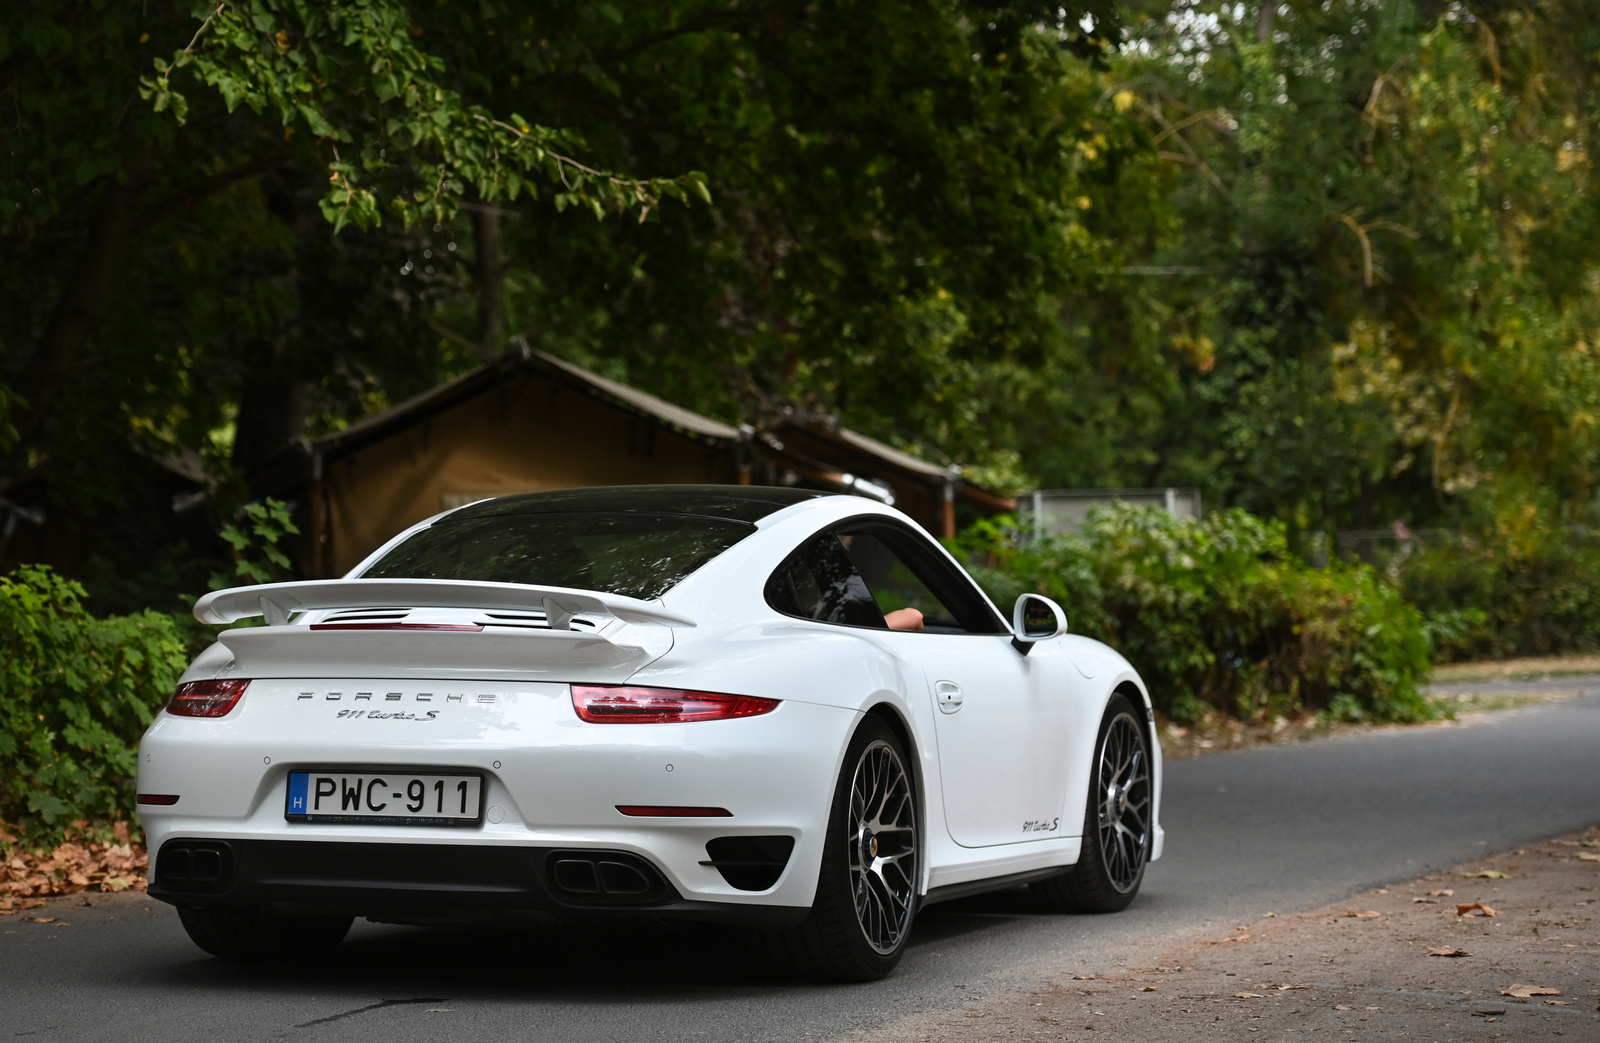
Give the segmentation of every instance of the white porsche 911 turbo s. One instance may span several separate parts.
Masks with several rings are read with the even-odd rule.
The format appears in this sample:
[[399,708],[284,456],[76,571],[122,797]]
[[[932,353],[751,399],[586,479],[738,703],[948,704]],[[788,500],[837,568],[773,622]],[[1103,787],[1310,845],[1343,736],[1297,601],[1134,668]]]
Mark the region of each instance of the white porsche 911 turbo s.
[[751,927],[775,960],[807,974],[866,981],[889,973],[903,952],[918,908],[942,900],[1024,883],[1048,907],[1106,912],[1126,907],[1160,848],[1160,759],[1148,694],[1135,670],[1108,646],[1071,634],[1053,601],[1023,594],[1009,624],[949,553],[897,510],[858,498],[774,487],[661,486],[580,489],[504,497],[454,509],[401,533],[341,580],[278,583],[213,592],[196,603],[195,616],[211,624],[264,615],[267,625],[230,629],[196,659],[141,744],[138,798],[152,857],[150,895],[175,905],[192,940],[218,957],[302,959],[339,944],[355,917],[418,924],[530,916],[690,919]]

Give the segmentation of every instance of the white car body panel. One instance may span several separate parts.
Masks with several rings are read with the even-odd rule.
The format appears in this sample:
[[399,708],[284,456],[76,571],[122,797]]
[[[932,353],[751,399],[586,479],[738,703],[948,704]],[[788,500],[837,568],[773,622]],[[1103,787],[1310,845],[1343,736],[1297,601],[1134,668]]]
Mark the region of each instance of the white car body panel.
[[[783,507],[756,523],[756,530],[651,602],[554,587],[505,591],[500,603],[531,607],[564,595],[579,618],[573,629],[464,632],[312,629],[348,608],[414,604],[413,621],[473,621],[472,593],[457,588],[431,607],[417,581],[385,601],[359,574],[435,517],[394,538],[341,582],[266,587],[210,596],[203,609],[219,619],[274,599],[276,606],[317,605],[287,624],[228,630],[192,664],[181,680],[250,679],[250,686],[231,713],[214,719],[159,715],[140,747],[139,793],[182,795],[175,805],[141,807],[156,881],[159,850],[171,838],[602,849],[630,852],[654,864],[684,900],[733,907],[808,908],[813,900],[831,799],[850,736],[865,712],[890,714],[908,739],[923,808],[923,893],[1072,865],[1078,859],[1097,728],[1109,698],[1122,689],[1149,715],[1149,698],[1133,667],[1105,645],[1072,635],[1039,642],[1022,656],[1007,635],[912,633],[849,627],[783,616],[763,598],[765,580],[797,545],[826,526],[869,515],[914,524],[892,508],[855,497],[827,496]],[[484,774],[487,816],[481,826],[335,825],[284,820],[286,773],[313,767],[466,769]],[[668,724],[591,724],[578,719],[571,700],[571,683],[628,684],[750,695],[782,701],[773,713],[740,719]],[[735,889],[705,859],[708,839],[739,835],[791,836],[795,850],[774,886],[758,892]],[[726,808],[731,818],[636,818],[616,810],[631,804]],[[1151,733],[1154,859],[1161,854],[1159,747]],[[941,681],[959,684],[965,702],[955,713],[940,712],[934,687]]]
[[[743,720],[636,726],[589,726],[575,717],[566,683],[351,683],[349,678],[254,682],[230,717],[211,721],[162,715],[147,733],[141,755],[140,792],[182,792],[179,806],[143,809],[151,851],[169,837],[357,840],[406,844],[455,843],[617,848],[653,858],[683,896],[730,903],[808,905],[815,888],[821,829],[811,816],[796,813],[831,797],[836,758],[856,720],[847,711],[795,702],[767,715]],[[284,820],[285,782],[290,769],[349,764],[478,770],[487,777],[485,803],[491,820],[499,807],[503,819],[472,830],[452,827],[304,825]],[[755,894],[732,889],[714,869],[700,866],[707,838],[740,833],[740,822],[758,823],[760,833],[788,833],[800,841],[786,873],[772,890]],[[628,819],[615,810],[617,804],[727,805],[736,815],[730,819],[670,820]],[[598,758],[608,767],[604,777],[585,769]],[[371,712],[413,715],[372,719]],[[425,688],[431,700],[416,701]]]

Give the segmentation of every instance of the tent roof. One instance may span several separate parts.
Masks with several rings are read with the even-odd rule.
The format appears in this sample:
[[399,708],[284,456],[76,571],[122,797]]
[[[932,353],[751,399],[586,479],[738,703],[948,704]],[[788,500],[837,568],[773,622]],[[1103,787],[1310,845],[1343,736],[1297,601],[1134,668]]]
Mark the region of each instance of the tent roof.
[[518,375],[535,374],[550,377],[618,407],[693,436],[718,441],[738,440],[738,429],[531,348],[510,353],[443,384],[314,441],[313,450],[325,454],[356,449],[423,422],[462,403],[487,393]]

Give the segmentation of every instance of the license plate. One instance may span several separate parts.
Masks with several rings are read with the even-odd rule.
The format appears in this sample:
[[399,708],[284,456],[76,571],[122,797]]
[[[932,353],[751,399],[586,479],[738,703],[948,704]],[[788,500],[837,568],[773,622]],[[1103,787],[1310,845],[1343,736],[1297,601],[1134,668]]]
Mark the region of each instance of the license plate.
[[319,770],[290,772],[288,779],[285,816],[288,821],[354,824],[392,824],[438,826],[477,825],[481,820],[482,775],[472,774],[427,774],[404,771],[370,771]]

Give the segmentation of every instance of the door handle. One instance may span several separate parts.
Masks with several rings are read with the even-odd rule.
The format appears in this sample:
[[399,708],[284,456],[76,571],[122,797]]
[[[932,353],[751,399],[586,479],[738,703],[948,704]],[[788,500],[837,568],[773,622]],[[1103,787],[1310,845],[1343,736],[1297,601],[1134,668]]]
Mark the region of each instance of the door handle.
[[953,682],[940,680],[936,682],[934,688],[937,704],[940,711],[946,714],[952,714],[958,711],[963,704],[963,694],[960,686]]

